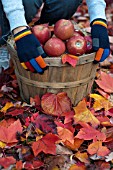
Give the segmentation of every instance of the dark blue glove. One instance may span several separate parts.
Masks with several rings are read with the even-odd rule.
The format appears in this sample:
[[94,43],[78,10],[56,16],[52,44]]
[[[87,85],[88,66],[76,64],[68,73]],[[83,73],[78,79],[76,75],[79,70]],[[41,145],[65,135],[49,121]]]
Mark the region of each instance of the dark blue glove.
[[103,19],[95,19],[91,24],[91,33],[93,44],[93,49],[96,53],[95,59],[94,63],[102,62],[103,61],[109,56],[110,52],[110,47],[108,35],[107,29],[107,25],[105,20]]
[[43,73],[46,68],[46,64],[43,58],[47,56],[46,55],[41,46],[40,43],[36,37],[32,33],[28,27],[27,29],[23,30],[18,33],[14,35],[14,39],[16,44],[17,52],[21,65],[26,69],[32,72],[34,72]]

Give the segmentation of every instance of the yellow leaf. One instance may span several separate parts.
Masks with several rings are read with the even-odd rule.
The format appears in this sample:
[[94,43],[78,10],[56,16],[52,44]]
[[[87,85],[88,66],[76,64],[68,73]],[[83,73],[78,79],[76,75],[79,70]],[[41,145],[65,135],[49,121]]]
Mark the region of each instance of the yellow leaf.
[[71,165],[72,166],[68,169],[71,170],[86,170],[86,169],[85,165],[80,165],[75,164]]
[[95,111],[100,110],[103,108],[107,111],[108,110],[112,107],[112,104],[109,102],[110,101],[100,95],[96,94],[90,94],[90,97],[94,99],[95,101],[93,107],[95,110]]
[[10,108],[14,106],[15,105],[11,102],[7,102],[3,108],[1,110],[1,112],[7,113],[5,112]]
[[5,148],[6,144],[4,142],[0,141],[0,148]]
[[75,114],[74,119],[75,123],[81,122],[90,123],[91,123],[93,127],[95,127],[99,125],[101,123],[99,121],[87,107],[85,101],[83,100],[84,101],[80,101],[78,105],[75,107],[74,108]]
[[60,170],[56,165],[53,169],[52,167],[52,170]]

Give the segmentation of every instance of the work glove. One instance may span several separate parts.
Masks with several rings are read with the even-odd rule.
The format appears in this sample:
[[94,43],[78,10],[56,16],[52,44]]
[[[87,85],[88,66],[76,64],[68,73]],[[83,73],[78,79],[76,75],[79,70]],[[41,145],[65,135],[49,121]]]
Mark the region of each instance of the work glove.
[[91,33],[92,39],[93,51],[97,52],[96,53],[96,54],[95,58],[94,63],[102,62],[103,61],[109,56],[110,52],[110,47],[108,35],[107,29],[107,25],[106,20],[102,19],[95,19],[91,24]]
[[24,69],[28,70],[32,72],[37,72],[41,74],[42,74],[47,67],[46,68],[46,64],[43,58],[47,57],[46,56],[46,55],[41,45],[40,44],[40,43],[33,33],[31,31],[29,28],[27,28],[14,35],[14,39],[16,44],[17,54],[21,64],[24,68]]

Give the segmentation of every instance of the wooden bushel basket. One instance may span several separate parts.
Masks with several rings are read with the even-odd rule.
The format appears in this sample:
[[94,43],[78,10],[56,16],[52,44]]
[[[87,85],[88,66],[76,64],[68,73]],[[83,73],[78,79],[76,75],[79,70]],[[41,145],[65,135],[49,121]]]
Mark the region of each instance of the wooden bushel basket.
[[56,93],[62,92],[66,92],[67,94],[74,106],[91,92],[91,90],[95,77],[98,64],[93,64],[95,53],[93,53],[85,55],[80,56],[76,66],[75,68],[68,64],[62,64],[61,57],[49,57],[45,58],[45,62],[47,63],[48,67],[48,69],[43,73],[45,74],[41,75],[37,73],[33,73],[29,71],[26,71],[21,65],[18,59],[17,54],[14,48],[12,43],[9,41],[7,44],[8,50],[10,54],[14,64],[15,70],[15,72],[17,79],[20,91],[20,94],[23,100],[29,103],[29,101],[30,97],[34,97],[35,95],[39,95],[40,97],[44,94],[48,92],[58,94]]

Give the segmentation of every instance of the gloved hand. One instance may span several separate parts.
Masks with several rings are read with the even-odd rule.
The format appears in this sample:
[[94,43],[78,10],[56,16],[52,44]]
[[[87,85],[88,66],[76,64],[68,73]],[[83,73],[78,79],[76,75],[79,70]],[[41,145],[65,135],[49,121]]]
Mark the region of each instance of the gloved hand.
[[38,40],[32,33],[29,28],[27,28],[14,35],[14,39],[16,44],[17,52],[21,65],[26,69],[32,72],[34,72],[43,73],[46,68],[47,68],[46,65],[45,61],[42,59],[47,56],[46,55],[41,46],[39,41]]
[[102,62],[103,61],[109,56],[110,52],[110,47],[108,35],[107,29],[107,25],[105,20],[103,19],[95,19],[91,24],[91,33],[93,44],[93,49],[96,53],[96,54],[95,58],[94,63]]

